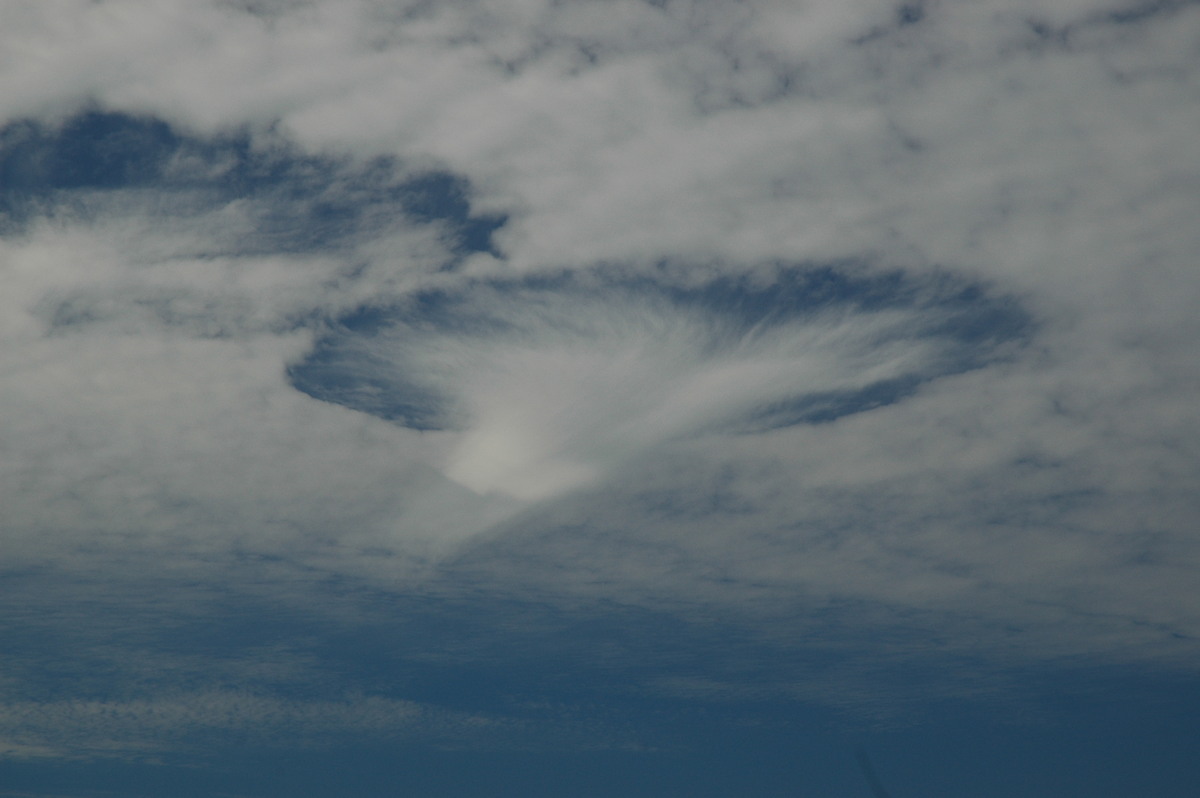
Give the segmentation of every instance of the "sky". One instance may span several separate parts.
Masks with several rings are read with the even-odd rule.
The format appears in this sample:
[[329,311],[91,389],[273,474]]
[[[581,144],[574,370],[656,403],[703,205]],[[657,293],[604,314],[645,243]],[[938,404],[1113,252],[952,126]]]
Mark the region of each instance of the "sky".
[[0,4],[0,788],[2,798],[412,796],[416,798],[775,798],[1102,798],[1194,796],[1200,767],[1200,3],[1167,0],[18,0]]

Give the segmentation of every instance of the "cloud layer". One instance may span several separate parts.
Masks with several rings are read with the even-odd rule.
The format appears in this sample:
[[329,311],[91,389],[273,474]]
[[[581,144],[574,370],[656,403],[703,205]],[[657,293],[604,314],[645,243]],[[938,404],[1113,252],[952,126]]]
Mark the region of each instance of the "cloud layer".
[[[1079,657],[1169,671],[1195,664],[1200,464],[1200,301],[1198,5],[1181,1],[806,2],[228,2],[47,0],[0,9],[0,489],[4,569],[48,580],[98,572],[120,583],[150,572],[203,580],[227,568],[231,586],[289,604],[344,583],[461,601],[519,597],[557,607],[632,606],[720,622],[787,657],[843,628],[862,632],[849,647],[902,658],[938,654],[1027,663]],[[154,688],[119,700],[203,725],[202,686],[170,699]],[[721,685],[733,694],[755,669],[732,664],[701,673],[655,673],[639,685]],[[46,726],[85,725],[109,703],[69,704],[49,702]],[[38,730],[20,744],[61,753],[90,739]],[[7,723],[30,708],[23,678],[4,684]],[[812,701],[817,692],[786,667],[765,681]],[[931,637],[872,649],[890,624]],[[284,719],[299,711],[263,696],[257,710]],[[312,700],[338,725],[329,684]]]

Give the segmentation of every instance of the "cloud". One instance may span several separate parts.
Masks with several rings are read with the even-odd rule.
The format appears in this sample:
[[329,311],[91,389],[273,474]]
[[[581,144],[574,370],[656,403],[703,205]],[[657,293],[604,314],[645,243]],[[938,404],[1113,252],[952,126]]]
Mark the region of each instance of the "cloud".
[[481,493],[497,492],[532,501],[597,482],[619,464],[662,443],[721,428],[766,427],[827,420],[894,400],[927,379],[980,365],[1023,326],[1021,311],[973,294],[971,288],[912,284],[897,276],[872,278],[826,269],[790,269],[759,288],[731,280],[691,290],[674,289],[652,282],[552,281],[520,285],[470,285],[459,292],[418,295],[406,310],[379,314],[365,335],[348,327],[322,344],[309,361],[293,367],[292,375],[309,393],[398,420],[413,428],[457,430],[442,467],[449,477]]
[[412,735],[441,736],[456,740],[465,736],[494,733],[497,721],[377,696],[351,696],[335,701],[292,701],[227,691],[213,691],[151,699],[44,702],[22,702],[0,705],[0,757],[24,759],[51,758],[60,759],[131,758],[145,760],[197,744],[203,736],[236,736],[267,747],[285,740],[321,745],[336,737]]
[[[0,486],[6,567],[107,575],[272,557],[297,571],[244,583],[290,595],[298,572],[444,596],[528,596],[569,607],[617,602],[728,622],[774,642],[840,625],[868,634],[896,622],[941,631],[934,651],[987,650],[999,658],[1089,657],[1173,668],[1195,656],[1196,475],[1200,468],[1197,231],[1195,4],[1114,2],[613,2],[266,3],[53,0],[0,10]],[[746,675],[697,674],[696,685]]]

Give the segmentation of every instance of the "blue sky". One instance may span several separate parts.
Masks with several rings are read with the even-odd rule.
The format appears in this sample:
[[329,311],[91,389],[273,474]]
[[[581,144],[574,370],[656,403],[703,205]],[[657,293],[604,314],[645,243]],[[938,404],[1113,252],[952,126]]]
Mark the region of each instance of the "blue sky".
[[344,1],[46,0],[0,11],[0,796],[646,796],[1192,796],[1200,779],[1200,493],[1200,315],[1198,4],[1186,2],[971,0],[965,2],[544,0]]

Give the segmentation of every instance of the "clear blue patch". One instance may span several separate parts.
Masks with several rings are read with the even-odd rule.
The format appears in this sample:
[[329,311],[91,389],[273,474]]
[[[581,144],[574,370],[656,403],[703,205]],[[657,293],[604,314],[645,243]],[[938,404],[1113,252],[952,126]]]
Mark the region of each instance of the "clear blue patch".
[[470,185],[462,178],[445,172],[430,172],[413,177],[401,175],[395,160],[380,158],[365,165],[304,154],[282,144],[268,149],[255,145],[248,135],[235,133],[207,140],[183,135],[156,118],[89,110],[54,128],[35,121],[17,121],[0,129],[0,233],[13,231],[81,193],[141,189],[186,196],[203,208],[247,198],[262,207],[256,231],[238,244],[243,252],[293,252],[338,250],[402,220],[445,225],[457,256],[479,251],[495,252],[490,235],[507,221],[503,215],[473,216],[469,204]]

